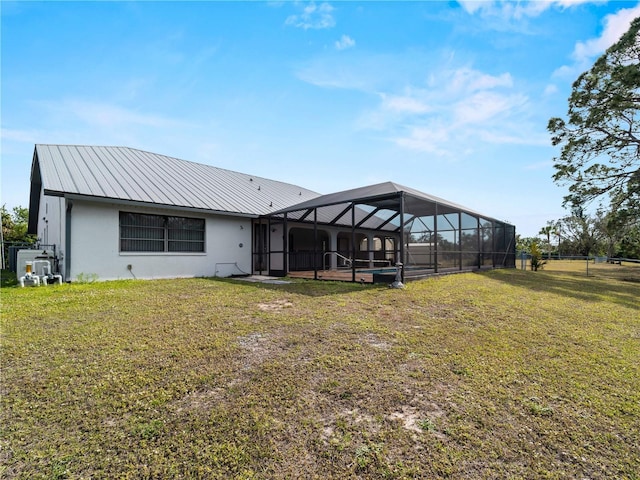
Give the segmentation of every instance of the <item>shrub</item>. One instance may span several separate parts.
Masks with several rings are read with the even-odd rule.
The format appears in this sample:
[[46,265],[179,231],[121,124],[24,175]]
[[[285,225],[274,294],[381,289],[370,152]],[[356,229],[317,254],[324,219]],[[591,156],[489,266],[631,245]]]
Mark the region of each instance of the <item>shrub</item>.
[[537,244],[537,243],[533,242],[530,249],[531,259],[531,270],[536,271],[543,268],[543,266],[546,262],[542,260],[542,253]]

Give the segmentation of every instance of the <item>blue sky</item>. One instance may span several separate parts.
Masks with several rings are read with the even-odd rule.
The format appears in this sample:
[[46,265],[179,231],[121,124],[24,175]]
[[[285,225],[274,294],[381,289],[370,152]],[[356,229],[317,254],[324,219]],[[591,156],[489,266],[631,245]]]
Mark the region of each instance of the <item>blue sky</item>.
[[549,117],[565,115],[572,82],[628,28],[631,20],[640,15],[639,2],[567,1],[521,2],[289,2],[2,2],[1,139],[3,204],[28,206],[30,167],[35,143],[115,145],[127,146],[301,185],[324,194],[390,180],[444,198],[516,225],[519,234],[533,237],[546,222],[567,214],[561,205],[565,190],[552,182],[552,160],[558,151],[551,146],[546,127]]

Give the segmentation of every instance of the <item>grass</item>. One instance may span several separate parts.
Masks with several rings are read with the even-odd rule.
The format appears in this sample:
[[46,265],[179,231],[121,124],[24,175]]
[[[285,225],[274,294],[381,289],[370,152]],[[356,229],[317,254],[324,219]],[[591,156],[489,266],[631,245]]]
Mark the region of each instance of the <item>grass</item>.
[[15,273],[8,270],[0,270],[0,288],[11,287],[18,285],[18,280]]
[[409,283],[404,290],[330,282],[297,281],[288,285],[269,285],[217,279],[184,279],[172,281],[126,281],[27,288],[2,288],[2,378],[0,448],[1,478],[234,478],[239,479],[344,478],[640,478],[640,283],[624,279],[635,278],[640,268],[620,274],[572,272],[567,266],[553,271],[553,262],[538,272],[509,270],[453,275]]

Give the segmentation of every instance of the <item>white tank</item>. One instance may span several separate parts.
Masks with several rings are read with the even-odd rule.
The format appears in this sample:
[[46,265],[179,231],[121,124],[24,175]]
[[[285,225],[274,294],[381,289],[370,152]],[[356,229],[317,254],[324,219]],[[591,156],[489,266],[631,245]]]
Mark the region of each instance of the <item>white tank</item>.
[[[48,260],[53,268],[54,262],[54,257],[52,252],[48,250],[36,249],[23,249],[18,251],[17,255],[16,270],[16,275],[18,279],[26,275],[26,262],[34,262],[37,260]],[[33,271],[32,273],[39,275],[45,274],[43,272]],[[36,267],[44,264],[35,264]]]

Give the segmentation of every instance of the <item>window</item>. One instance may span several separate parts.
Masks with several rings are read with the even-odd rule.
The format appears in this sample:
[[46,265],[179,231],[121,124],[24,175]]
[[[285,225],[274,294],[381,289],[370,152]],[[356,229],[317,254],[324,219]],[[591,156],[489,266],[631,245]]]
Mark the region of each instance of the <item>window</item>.
[[120,212],[120,252],[204,252],[205,223],[204,219],[199,219],[183,217],[153,215],[124,212]]

